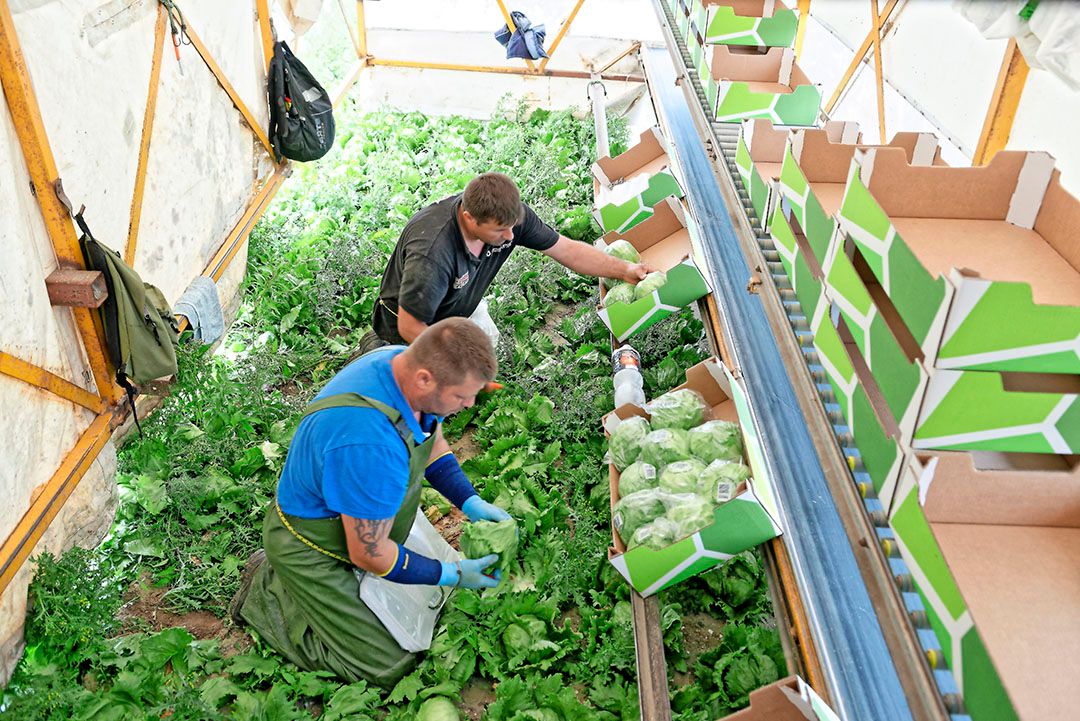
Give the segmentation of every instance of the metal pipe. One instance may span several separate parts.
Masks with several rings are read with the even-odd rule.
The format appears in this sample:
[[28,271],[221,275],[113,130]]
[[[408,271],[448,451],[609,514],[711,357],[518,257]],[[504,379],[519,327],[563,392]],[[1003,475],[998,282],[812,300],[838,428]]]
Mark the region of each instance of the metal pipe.
[[608,156],[610,152],[606,113],[606,90],[598,74],[595,74],[587,87],[593,111],[597,153],[597,158]]

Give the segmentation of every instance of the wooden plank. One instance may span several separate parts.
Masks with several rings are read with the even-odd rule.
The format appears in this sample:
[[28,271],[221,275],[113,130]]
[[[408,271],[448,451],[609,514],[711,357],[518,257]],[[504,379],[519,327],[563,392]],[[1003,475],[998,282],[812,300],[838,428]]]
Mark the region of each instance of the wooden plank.
[[1007,146],[1012,127],[1030,69],[1018,47],[1014,37],[1008,43],[977,146],[972,161],[972,165],[983,165],[990,161],[997,152]]
[[124,258],[128,265],[134,267],[135,263],[138,234],[140,225],[150,146],[153,132],[153,126],[156,109],[164,44],[167,15],[164,7],[159,4],[155,33],[154,49],[151,61],[151,70],[143,123],[139,157],[129,219],[129,229]]
[[93,308],[98,308],[103,304],[108,294],[105,278],[101,271],[59,268],[46,278],[46,286],[51,305],[55,306]]
[[880,143],[885,145],[886,141],[884,94],[884,88],[882,54],[882,39],[881,35],[882,21],[879,13],[878,0],[870,0],[872,27],[874,28],[873,47],[875,66],[875,73]]
[[[68,210],[54,192],[59,180],[58,171],[14,23],[7,0],[0,0],[0,81],[29,173],[32,191],[38,203],[50,241],[61,265],[73,268],[85,268],[82,252]],[[110,365],[106,355],[103,339],[88,308],[73,308],[72,313],[98,389],[109,403],[114,403],[121,397],[119,387],[113,383]]]
[[660,622],[659,603],[656,596],[645,598],[635,591],[631,590],[631,601],[637,668],[638,672],[639,706],[641,718],[650,721],[671,721],[671,713],[666,664],[663,641],[663,634]]

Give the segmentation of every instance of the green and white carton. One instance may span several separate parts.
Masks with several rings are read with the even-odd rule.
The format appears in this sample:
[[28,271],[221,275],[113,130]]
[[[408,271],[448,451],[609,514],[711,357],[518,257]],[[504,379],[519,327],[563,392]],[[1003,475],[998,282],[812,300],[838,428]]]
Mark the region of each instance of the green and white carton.
[[[627,552],[613,525],[613,546],[609,551],[609,560],[635,590],[646,597],[713,567],[739,553],[781,535],[774,492],[763,458],[761,444],[751,419],[743,387],[717,358],[711,358],[687,370],[685,383],[678,388],[690,388],[701,393],[712,410],[712,418],[738,422],[742,428],[745,454],[752,476],[736,497],[715,508],[713,524],[658,551],[641,546]],[[627,404],[616,409],[604,418],[604,430],[610,434],[621,421],[634,415],[649,418],[649,414],[638,406]],[[610,465],[611,502],[613,511],[618,499],[619,472]]]
[[929,376],[918,357],[918,350],[913,341],[904,345],[904,336],[898,337],[893,331],[904,328],[901,320],[889,315],[894,312],[875,278],[868,272],[861,276],[845,251],[846,234],[837,228],[827,250],[823,268],[826,296],[839,312],[845,329],[852,339],[857,353],[872,377],[896,426],[901,440],[910,439],[914,431]]
[[658,203],[653,214],[646,220],[623,233],[609,232],[600,241],[604,247],[619,239],[626,240],[638,250],[643,261],[656,270],[666,272],[667,282],[651,294],[628,303],[616,302],[604,308],[602,303],[607,291],[601,288],[601,305],[597,311],[605,325],[620,342],[649,327],[709,293],[710,289],[701,271],[699,230],[691,215],[684,210],[681,201],[668,197]]
[[593,164],[595,210],[594,214],[598,223],[605,232],[625,232],[652,215],[654,205],[669,196],[682,197],[683,191],[672,167],[665,142],[659,128],[654,126],[642,132],[639,142],[620,155],[602,157]]
[[[859,353],[852,340],[844,341],[836,326],[839,314],[828,301],[822,286],[818,283],[819,297],[807,310],[807,304],[802,304],[809,320],[813,344],[823,371],[830,384],[840,411],[877,495],[886,508],[890,503],[903,460],[903,452],[897,438],[898,432],[890,418],[879,415],[881,404],[871,402],[871,393],[878,397],[877,389],[865,386],[854,366]],[[773,228],[774,233],[783,225],[778,221]]]
[[765,53],[758,52],[756,48],[738,46],[716,45],[712,47],[710,74],[713,87],[706,87],[707,98],[715,94],[714,116],[716,122],[740,122],[745,119],[758,118],[770,119],[777,124],[805,126],[815,126],[821,102],[821,86],[812,83],[795,61],[793,49],[787,48],[772,48]]
[[771,238],[806,319],[815,318],[818,303],[823,297],[822,270],[810,251],[805,237],[793,229],[788,219],[790,209],[778,205],[773,212],[773,217],[769,224]]
[[853,159],[838,218],[921,348],[927,365],[945,369],[1080,374],[1080,245],[1075,242],[1080,220],[1080,202],[1063,189],[1052,157],[1042,152],[1001,151],[985,166],[962,168],[912,166],[899,148],[876,148],[857,152]]
[[[829,121],[822,129],[798,129],[791,132],[783,156],[778,183],[779,194],[791,208],[794,217],[808,241],[819,263],[823,263],[837,223],[834,217],[839,210],[844,194],[854,154],[859,149],[878,146],[863,145],[858,123]],[[929,165],[942,162],[937,138],[931,133],[897,133],[887,147],[901,148],[910,162],[916,165]]]
[[780,175],[790,128],[776,128],[771,121],[766,119],[743,120],[735,157],[735,161],[739,175],[750,197],[755,214],[767,231],[776,197],[776,183]]
[[723,717],[723,721],[839,721],[839,717],[814,690],[808,683],[798,676],[791,676],[749,692],[749,706],[733,714]]
[[1063,709],[1080,708],[1080,685],[1075,683],[1076,658],[1080,650],[1080,629],[1076,622],[1076,610],[1080,605],[1080,583],[1075,572],[1080,566],[1080,480],[1076,460],[1024,454],[910,453],[889,516],[894,538],[947,664],[962,694],[965,709],[974,721],[1009,721],[1063,718]]
[[707,44],[739,45],[769,47],[793,47],[798,26],[798,13],[777,0],[695,0],[696,4],[703,5],[707,13],[704,36]]

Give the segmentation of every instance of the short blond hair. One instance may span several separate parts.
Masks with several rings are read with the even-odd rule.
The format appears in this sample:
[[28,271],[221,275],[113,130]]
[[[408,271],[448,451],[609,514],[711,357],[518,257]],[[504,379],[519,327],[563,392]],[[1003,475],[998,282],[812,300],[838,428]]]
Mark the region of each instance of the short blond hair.
[[414,367],[427,369],[439,385],[455,385],[465,382],[468,376],[487,382],[495,378],[498,366],[490,339],[478,325],[466,318],[453,317],[439,321],[423,331],[403,353]]
[[475,177],[466,187],[462,196],[462,208],[466,211],[479,223],[494,222],[501,226],[514,226],[524,218],[524,211],[518,187],[510,177],[502,173],[488,172]]

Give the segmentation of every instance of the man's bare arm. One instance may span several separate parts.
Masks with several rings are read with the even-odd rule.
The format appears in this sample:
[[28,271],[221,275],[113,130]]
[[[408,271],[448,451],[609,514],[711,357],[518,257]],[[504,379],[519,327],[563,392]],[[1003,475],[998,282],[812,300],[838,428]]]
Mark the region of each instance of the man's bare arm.
[[396,562],[398,552],[397,545],[389,539],[389,533],[393,524],[394,518],[372,520],[357,518],[342,514],[341,519],[344,526],[350,559],[353,564],[361,569],[381,575],[388,573]]
[[408,343],[413,342],[429,325],[421,321],[404,309],[399,306],[398,311],[397,322],[398,334]]

